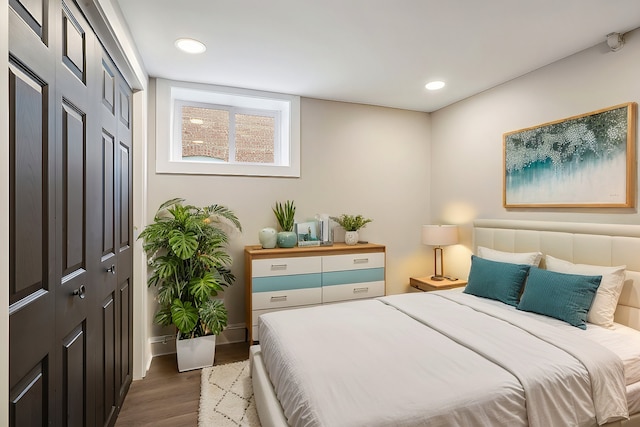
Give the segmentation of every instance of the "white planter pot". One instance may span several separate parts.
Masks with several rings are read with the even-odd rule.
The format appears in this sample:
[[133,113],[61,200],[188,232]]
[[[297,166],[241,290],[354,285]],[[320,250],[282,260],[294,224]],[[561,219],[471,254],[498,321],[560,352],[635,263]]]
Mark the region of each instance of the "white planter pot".
[[215,347],[216,335],[210,335],[191,339],[179,340],[179,333],[176,342],[176,347],[178,367],[179,372],[181,372],[213,366],[215,353]]
[[358,231],[346,231],[345,234],[345,243],[348,245],[356,245],[359,239],[359,235]]

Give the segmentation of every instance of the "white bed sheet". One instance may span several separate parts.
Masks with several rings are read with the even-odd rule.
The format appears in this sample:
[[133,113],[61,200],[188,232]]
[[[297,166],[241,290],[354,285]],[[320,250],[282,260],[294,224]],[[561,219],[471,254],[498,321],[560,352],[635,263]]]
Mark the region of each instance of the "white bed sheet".
[[[578,425],[595,425],[588,375],[580,363],[562,369],[572,373],[562,381],[563,386],[572,388],[568,401],[554,401],[550,406],[546,380],[529,392],[531,396],[542,395],[542,405],[532,419],[527,419],[522,384],[529,379],[514,376],[490,361],[390,307],[382,307],[377,301],[361,301],[354,303],[334,305],[263,316],[260,320],[262,353],[274,387],[290,424],[296,426],[333,426],[388,425],[407,426],[425,423],[432,425],[546,425],[567,425],[567,419],[556,419],[560,414],[555,412],[558,406],[574,407],[575,417],[569,424]],[[554,357],[570,359],[549,348],[530,352],[527,347],[528,361],[514,362],[539,375],[538,364],[550,352],[558,353]],[[498,340],[501,334],[491,333],[476,340],[479,347],[493,347],[483,344],[488,339]],[[275,331],[284,328],[292,329],[293,342],[288,342]],[[514,363],[498,352],[493,357],[508,365]],[[393,348],[392,354],[375,352],[378,347]],[[329,350],[321,342],[338,337]],[[438,310],[443,304],[437,303],[427,310]],[[379,389],[385,392],[370,394],[370,389]],[[378,336],[381,341],[372,341],[369,336]],[[322,363],[316,363],[317,357],[322,357]],[[430,381],[414,381],[423,377]],[[320,312],[329,315],[316,317]],[[452,357],[453,353],[465,355]]]
[[[262,357],[289,425],[297,427],[306,426],[368,426],[372,427],[430,425],[437,426],[490,425],[495,422],[516,427],[527,425],[524,391],[516,378],[499,367],[387,305],[375,300],[366,300],[262,315],[259,321]],[[464,353],[464,361],[450,357],[455,351]],[[380,347],[392,348],[392,352],[379,352]],[[458,422],[450,421],[454,409]],[[442,367],[434,373],[432,366]],[[330,348],[323,343],[334,342]],[[499,388],[508,392],[497,394]],[[370,339],[379,334],[380,340]]]
[[[542,315],[527,312],[519,311],[514,307],[506,305],[499,301],[483,299],[483,302],[503,309],[520,313],[523,316],[537,320],[546,324],[559,328],[577,336],[586,337],[607,348],[619,357],[623,363],[625,376],[625,384],[628,385],[640,382],[640,331],[634,329],[620,324],[614,323],[613,328],[607,328],[593,324],[587,322],[587,330],[577,328],[557,319]],[[463,289],[459,288],[443,292],[452,293],[461,293]]]
[[622,360],[625,371],[626,386],[640,382],[640,331],[631,328],[620,324],[614,324],[613,328],[609,329],[587,323],[587,330],[583,332],[585,336],[592,340],[601,344],[616,354]]

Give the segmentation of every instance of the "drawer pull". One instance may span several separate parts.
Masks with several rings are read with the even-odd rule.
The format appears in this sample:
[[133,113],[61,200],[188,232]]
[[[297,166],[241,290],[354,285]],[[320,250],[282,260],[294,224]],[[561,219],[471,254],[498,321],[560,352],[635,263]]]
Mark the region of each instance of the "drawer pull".
[[286,270],[287,268],[287,264],[273,264],[272,263],[271,268],[272,271],[277,270]]
[[287,300],[287,296],[285,295],[283,296],[273,296],[270,298],[270,302],[283,302]]
[[365,264],[369,262],[369,259],[367,258],[357,258],[353,260],[354,265],[355,264]]
[[368,287],[362,287],[358,288],[354,288],[353,291],[354,294],[363,293],[367,293],[369,289]]

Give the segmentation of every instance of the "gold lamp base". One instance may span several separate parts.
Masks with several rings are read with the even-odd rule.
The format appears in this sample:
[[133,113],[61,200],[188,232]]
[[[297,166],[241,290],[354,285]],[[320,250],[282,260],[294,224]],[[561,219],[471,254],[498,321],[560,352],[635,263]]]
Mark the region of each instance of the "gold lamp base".
[[[440,281],[444,280],[443,257],[443,249],[440,245],[433,248],[434,252],[434,274],[431,278],[431,280]],[[440,266],[440,270],[438,271],[438,256],[439,254]]]

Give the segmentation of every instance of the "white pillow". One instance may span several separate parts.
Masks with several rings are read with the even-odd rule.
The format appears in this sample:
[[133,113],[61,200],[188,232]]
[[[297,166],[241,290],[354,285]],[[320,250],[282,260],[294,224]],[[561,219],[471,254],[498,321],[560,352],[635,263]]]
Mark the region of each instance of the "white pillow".
[[477,255],[481,258],[499,262],[503,262],[517,264],[526,264],[538,267],[543,255],[541,252],[520,253],[504,252],[488,248],[481,246],[477,246]]
[[545,258],[547,270],[563,273],[586,275],[601,275],[602,279],[597,291],[591,307],[587,314],[587,322],[610,328],[613,327],[614,318],[614,314],[624,283],[626,265],[609,267],[583,264],[576,264],[547,255]]

